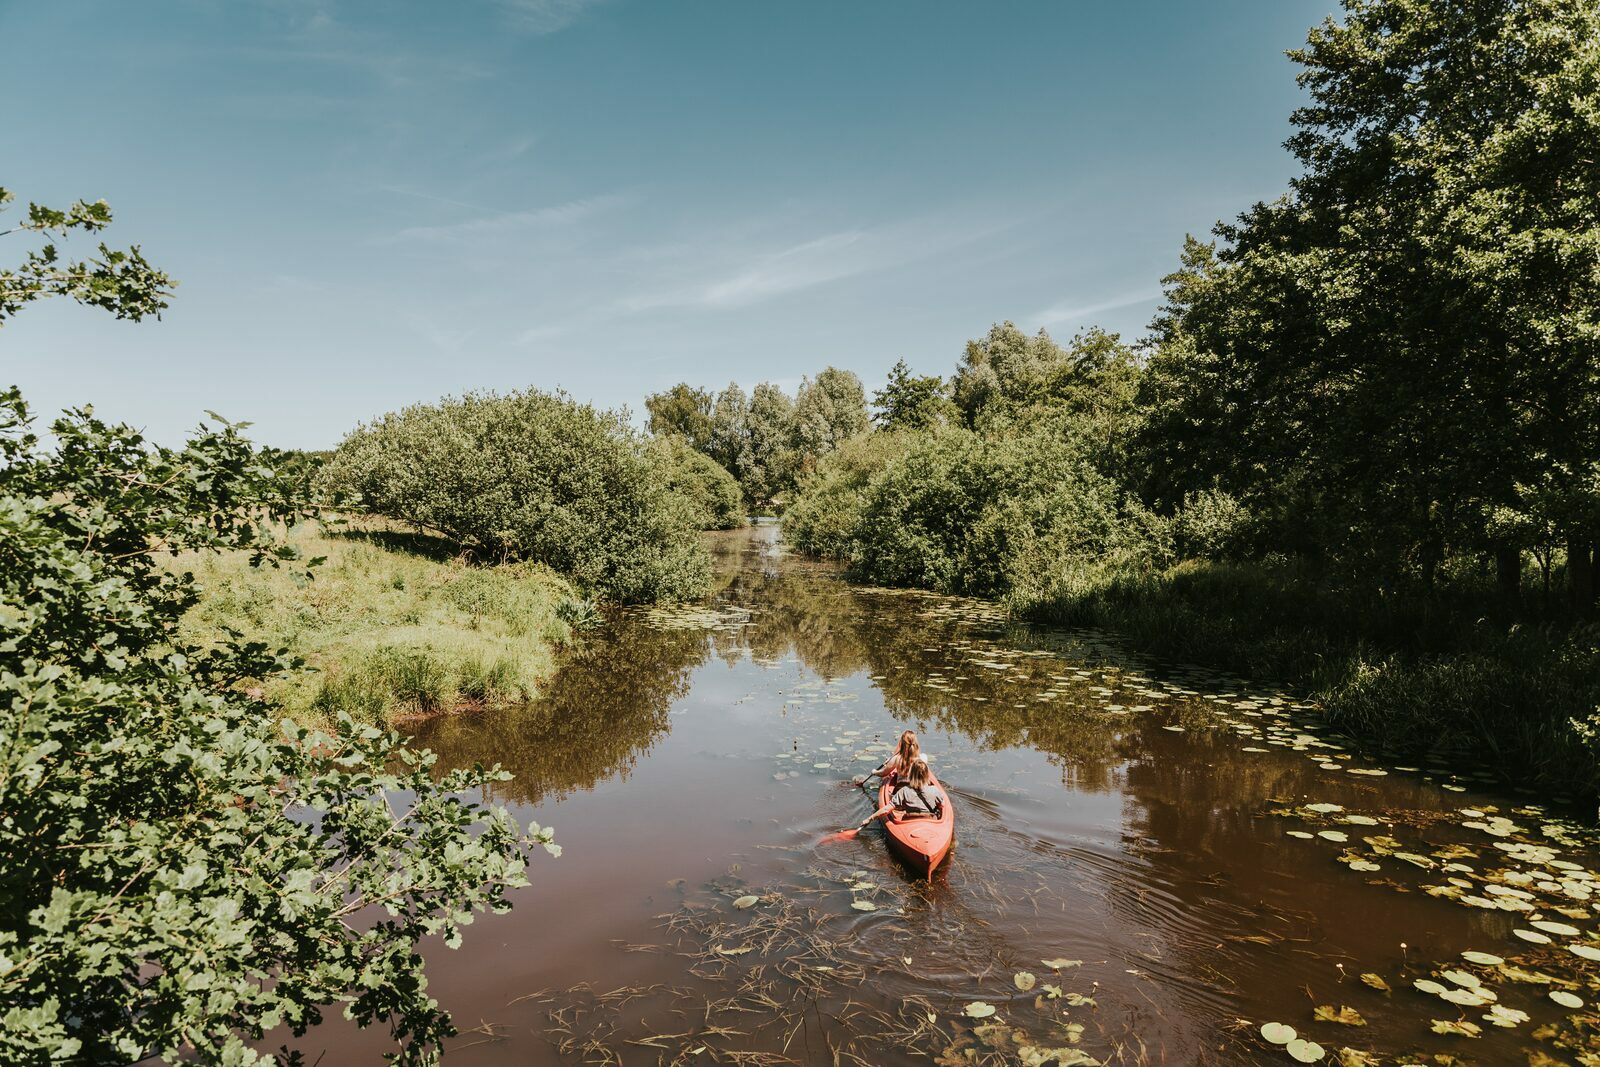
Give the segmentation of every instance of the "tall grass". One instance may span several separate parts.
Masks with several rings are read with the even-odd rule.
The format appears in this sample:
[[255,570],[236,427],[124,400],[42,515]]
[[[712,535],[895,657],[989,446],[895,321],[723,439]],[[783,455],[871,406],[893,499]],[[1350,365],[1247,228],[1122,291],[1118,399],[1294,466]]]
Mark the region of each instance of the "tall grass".
[[1486,766],[1515,784],[1592,797],[1600,792],[1600,748],[1594,731],[1600,720],[1600,627],[1556,619],[1523,624],[1487,590],[1464,584],[1431,597],[1382,591],[1360,583],[1342,584],[1304,567],[1281,563],[1190,563],[1144,575],[1083,570],[1053,588],[1011,598],[1012,607],[1025,617],[1114,629],[1150,652],[1293,686],[1320,702],[1330,723],[1367,744],[1411,759]]
[[220,636],[226,627],[303,656],[314,672],[269,684],[267,694],[298,719],[325,720],[347,711],[359,721],[375,723],[469,707],[523,702],[534,697],[555,668],[557,649],[571,639],[570,608],[576,597],[570,584],[542,565],[527,563],[490,567],[472,566],[454,558],[443,541],[370,523],[349,527],[303,527],[289,537],[307,557],[327,556],[308,583],[290,569],[252,569],[243,555],[183,557],[177,562],[198,576],[204,593],[184,622],[193,637]]

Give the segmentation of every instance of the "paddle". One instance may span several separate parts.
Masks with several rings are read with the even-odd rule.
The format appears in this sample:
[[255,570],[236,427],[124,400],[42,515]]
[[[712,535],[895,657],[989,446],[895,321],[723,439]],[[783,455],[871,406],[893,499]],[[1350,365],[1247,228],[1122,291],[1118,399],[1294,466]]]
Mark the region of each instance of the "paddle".
[[[862,826],[858,826],[826,835],[818,842],[819,845],[833,842],[854,840],[860,833]],[[862,789],[870,797],[871,793],[867,790],[866,781],[869,775],[858,781],[853,781],[854,785]]]

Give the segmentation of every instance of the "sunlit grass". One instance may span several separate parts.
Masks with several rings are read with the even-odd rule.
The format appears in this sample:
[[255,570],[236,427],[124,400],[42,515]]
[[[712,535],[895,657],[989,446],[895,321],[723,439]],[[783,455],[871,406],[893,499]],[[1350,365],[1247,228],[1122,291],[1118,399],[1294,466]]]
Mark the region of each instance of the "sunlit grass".
[[182,557],[177,564],[195,571],[203,597],[184,622],[193,637],[219,639],[226,627],[300,655],[314,671],[266,682],[266,693],[294,717],[313,721],[330,719],[342,711],[366,722],[389,722],[406,716],[532,700],[555,667],[557,649],[572,637],[560,607],[578,599],[568,582],[539,564],[475,567],[452,557],[445,546],[428,537],[370,524],[345,527],[302,526],[289,536],[307,557],[327,556],[307,583],[296,567],[252,569],[243,554]]

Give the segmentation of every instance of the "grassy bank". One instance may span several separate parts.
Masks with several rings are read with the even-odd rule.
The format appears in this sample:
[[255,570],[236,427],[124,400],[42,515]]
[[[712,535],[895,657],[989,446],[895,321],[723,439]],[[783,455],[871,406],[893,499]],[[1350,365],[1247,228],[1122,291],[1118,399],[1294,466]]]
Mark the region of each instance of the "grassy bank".
[[369,523],[342,527],[302,526],[290,538],[307,557],[326,556],[311,582],[298,581],[291,569],[251,569],[244,554],[195,556],[179,562],[196,573],[205,592],[184,622],[192,637],[202,640],[230,629],[301,655],[316,671],[268,684],[268,693],[294,717],[319,722],[344,711],[364,722],[393,722],[409,716],[525,701],[535,696],[556,667],[557,651],[572,636],[561,605],[576,603],[571,585],[542,565],[470,566],[456,559],[448,546],[435,538]]
[[1412,760],[1482,764],[1517,785],[1591,797],[1600,792],[1600,743],[1592,733],[1600,714],[1600,628],[1552,621],[1538,626],[1496,618],[1491,599],[1465,591],[1428,600],[1384,595],[1367,589],[1343,589],[1293,567],[1192,563],[1148,575],[1091,575],[1078,579],[1069,590],[1012,599],[1017,613],[1034,619],[1115,630],[1152,653],[1286,684],[1319,701],[1333,724],[1361,742]]

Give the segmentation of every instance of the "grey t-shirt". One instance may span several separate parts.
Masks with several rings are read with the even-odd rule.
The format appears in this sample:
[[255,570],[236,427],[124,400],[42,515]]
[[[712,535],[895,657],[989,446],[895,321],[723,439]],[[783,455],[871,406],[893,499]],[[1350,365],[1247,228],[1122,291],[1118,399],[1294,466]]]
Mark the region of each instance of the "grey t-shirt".
[[[936,807],[947,801],[940,787],[932,784],[922,787],[920,797],[916,789],[907,784],[900,784],[891,796],[891,802],[897,809],[909,812],[932,814],[932,810],[929,805]],[[925,805],[922,798],[926,798]]]

